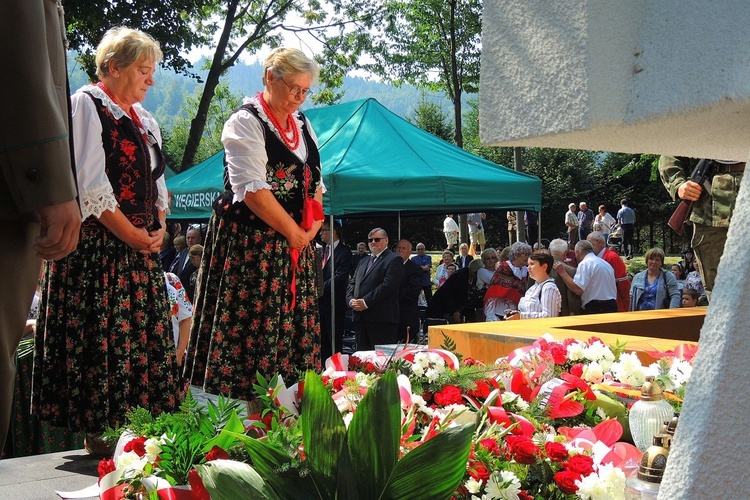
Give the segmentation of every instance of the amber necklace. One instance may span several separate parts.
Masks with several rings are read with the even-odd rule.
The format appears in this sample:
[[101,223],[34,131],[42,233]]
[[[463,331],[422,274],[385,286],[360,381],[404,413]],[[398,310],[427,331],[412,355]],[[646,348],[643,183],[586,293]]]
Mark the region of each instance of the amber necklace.
[[[286,146],[292,151],[294,151],[298,148],[300,139],[299,132],[294,119],[291,114],[287,114],[287,120],[286,127],[282,128],[280,123],[269,107],[264,98],[262,92],[258,92],[258,98],[264,112],[270,121],[278,131],[279,135]],[[287,132],[291,129],[292,133],[292,137],[290,140],[287,136]]]

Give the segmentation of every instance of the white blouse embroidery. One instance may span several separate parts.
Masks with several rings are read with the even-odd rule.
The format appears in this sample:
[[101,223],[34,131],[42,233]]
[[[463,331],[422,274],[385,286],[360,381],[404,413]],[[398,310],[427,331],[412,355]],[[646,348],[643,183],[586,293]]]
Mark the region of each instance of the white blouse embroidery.
[[[265,147],[265,134],[261,123],[252,113],[246,110],[240,110],[232,115],[225,123],[222,134],[222,142],[225,148],[225,153],[230,184],[234,193],[234,202],[244,200],[246,193],[271,188],[266,179],[268,158]],[[267,117],[257,97],[245,97],[243,104],[250,103],[258,112],[259,117],[266,123],[274,134],[281,138],[280,133]],[[298,148],[292,151],[301,161],[306,161],[308,156],[306,141],[301,136]],[[301,134],[302,120],[297,111],[292,115]],[[307,129],[317,147],[318,139],[308,120]],[[325,193],[325,187],[321,179],[318,185]]]
[[[98,218],[106,210],[114,212],[118,204],[114,195],[113,189],[105,172],[105,154],[101,138],[102,126],[93,101],[82,91],[87,91],[102,102],[109,112],[117,119],[128,115],[118,106],[97,86],[89,85],[83,87],[71,97],[72,127],[73,131],[78,191],[83,220],[92,215]],[[158,125],[152,115],[139,104],[135,104],[134,107],[145,129],[153,134],[161,147],[162,139]],[[155,204],[158,210],[168,211],[169,204],[165,178],[163,174],[157,181],[158,198]],[[150,148],[152,170],[158,165],[157,154],[154,148]]]

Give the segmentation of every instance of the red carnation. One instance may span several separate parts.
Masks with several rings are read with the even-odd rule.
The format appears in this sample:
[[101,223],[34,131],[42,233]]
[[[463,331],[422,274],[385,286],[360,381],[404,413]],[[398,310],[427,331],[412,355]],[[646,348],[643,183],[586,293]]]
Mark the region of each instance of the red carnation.
[[569,371],[571,375],[573,375],[577,377],[582,377],[583,373],[584,366],[583,363],[577,363],[571,367]]
[[486,399],[488,397],[491,390],[487,382],[482,380],[480,380],[475,383],[475,387],[473,390],[469,391],[469,395],[478,398]]
[[566,469],[572,472],[576,473],[580,475],[586,476],[594,472],[593,467],[593,459],[587,455],[579,454],[571,457],[565,465]]
[[145,447],[146,437],[139,437],[133,439],[127,443],[124,447],[123,452],[135,452],[139,457],[143,457],[146,452]]
[[519,463],[527,465],[530,465],[535,463],[542,451],[535,445],[531,439],[525,436],[506,436],[506,442],[514,459]]
[[205,455],[206,461],[208,462],[219,459],[223,459],[224,460],[229,459],[228,453],[222,448],[218,446],[213,446],[211,450]]
[[100,480],[109,473],[116,470],[116,466],[114,460],[112,459],[103,458],[99,463],[97,468],[98,476]]
[[458,404],[462,403],[462,394],[461,390],[457,387],[452,385],[448,385],[435,394],[434,399],[435,403],[440,406],[447,406],[453,404]]
[[569,455],[568,451],[564,445],[558,442],[547,442],[545,445],[545,450],[547,454],[550,459],[555,462],[561,462],[568,459]]
[[567,362],[567,349],[561,344],[552,342],[554,343],[548,343],[543,346],[542,351],[547,352],[552,356],[553,360],[556,365],[561,365]]
[[519,500],[535,500],[533,499],[535,498],[525,491],[520,491],[519,490],[518,495]]
[[564,470],[554,474],[553,479],[562,492],[566,494],[574,494],[578,491],[578,487],[575,483],[576,481],[581,479],[580,475],[568,470]]

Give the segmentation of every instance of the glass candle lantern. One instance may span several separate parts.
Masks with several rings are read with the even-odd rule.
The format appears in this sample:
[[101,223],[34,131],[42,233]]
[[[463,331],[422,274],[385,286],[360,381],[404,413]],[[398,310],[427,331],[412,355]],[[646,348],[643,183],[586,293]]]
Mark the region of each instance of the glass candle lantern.
[[652,376],[648,376],[641,389],[641,399],[632,405],[629,414],[629,425],[635,446],[641,451],[645,451],[651,444],[654,436],[659,433],[664,421],[670,419],[673,414],[673,408],[664,398],[661,388]]

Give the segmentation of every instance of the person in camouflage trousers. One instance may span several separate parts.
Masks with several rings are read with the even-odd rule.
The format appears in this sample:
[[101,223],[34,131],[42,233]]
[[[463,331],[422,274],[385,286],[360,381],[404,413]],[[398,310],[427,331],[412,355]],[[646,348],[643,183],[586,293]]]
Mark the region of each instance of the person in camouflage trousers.
[[717,268],[724,249],[728,229],[745,167],[745,162],[715,160],[716,166],[703,186],[689,180],[692,172],[700,159],[684,157],[661,156],[659,162],[659,171],[662,182],[675,201],[684,200],[695,201],[689,221],[693,223],[693,234],[691,243],[696,259],[696,263],[709,299],[715,281]]

